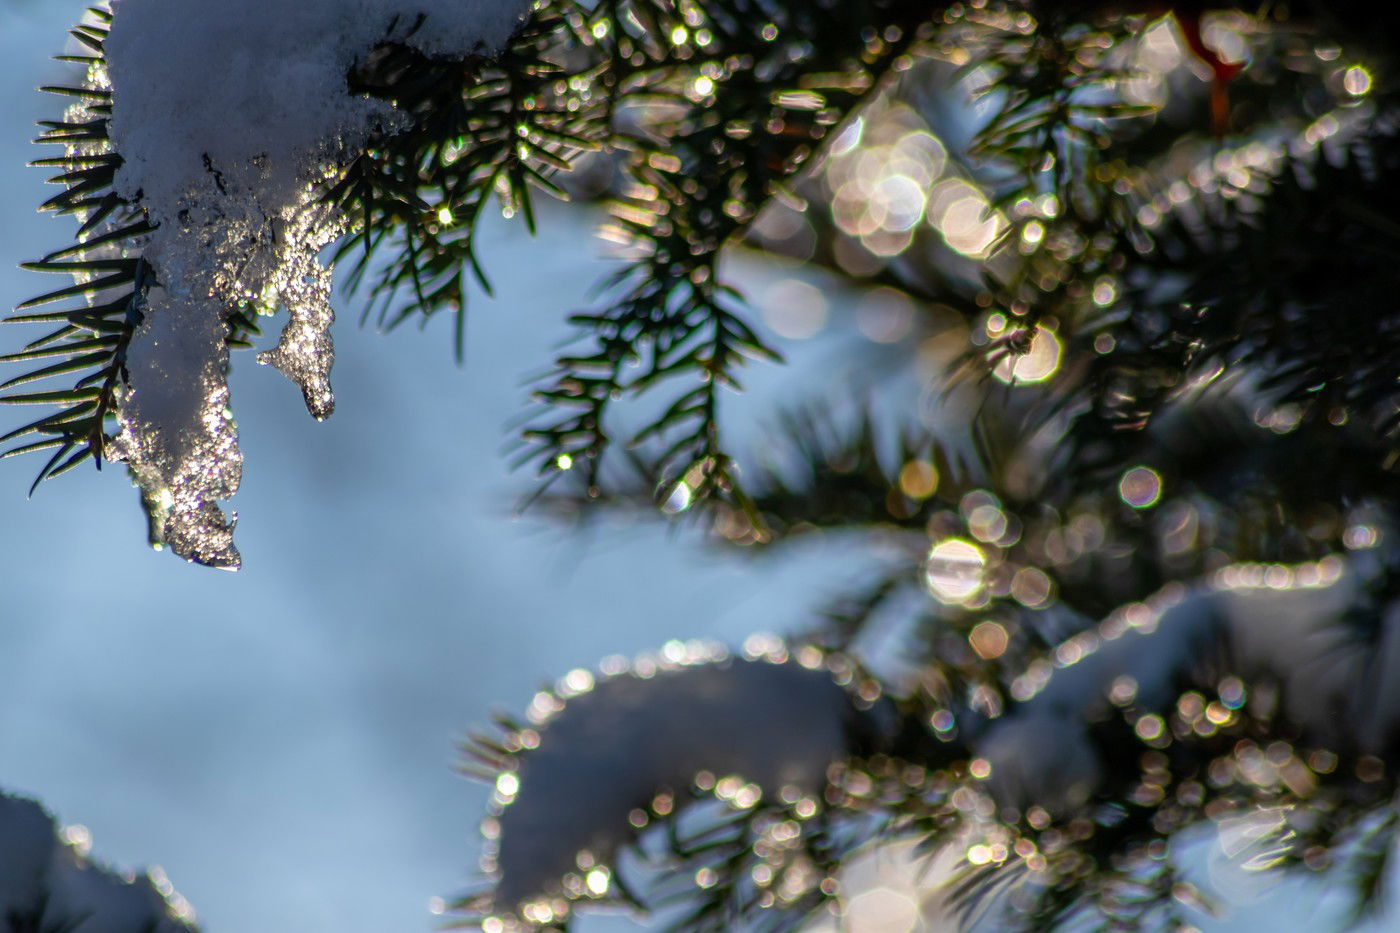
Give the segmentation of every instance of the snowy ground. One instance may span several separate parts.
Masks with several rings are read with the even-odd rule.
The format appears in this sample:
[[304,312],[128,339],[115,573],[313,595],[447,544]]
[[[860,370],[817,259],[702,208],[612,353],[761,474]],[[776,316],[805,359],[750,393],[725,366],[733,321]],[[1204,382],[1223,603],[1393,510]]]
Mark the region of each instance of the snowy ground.
[[[801,607],[860,567],[838,546],[815,544],[784,560],[747,563],[719,556],[651,524],[573,537],[537,519],[513,520],[510,507],[525,478],[510,475],[498,451],[522,399],[521,378],[544,364],[564,313],[579,304],[603,264],[585,234],[590,218],[551,211],[539,242],[504,224],[485,250],[498,284],[498,300],[476,303],[465,367],[452,365],[448,322],[383,336],[356,327],[353,305],[338,328],[337,415],[322,425],[307,419],[295,387],[245,353],[236,358],[232,392],[248,467],[234,507],[246,566],[237,576],[199,569],[146,549],[137,496],[119,472],[82,470],[43,488],[31,503],[22,497],[38,462],[0,462],[0,585],[0,787],[40,797],[64,821],[89,826],[97,855],[123,865],[161,864],[212,933],[380,933],[432,929],[429,899],[453,893],[474,868],[484,790],[452,774],[453,738],[496,708],[520,711],[538,685],[608,654],[652,649],[667,639],[712,636],[735,642],[756,629],[782,630],[801,622]],[[28,298],[50,283],[12,267],[66,242],[70,227],[32,212],[44,195],[41,171],[18,167],[41,154],[25,142],[56,105],[30,89],[62,76],[50,62],[82,3],[45,0],[0,7],[0,190],[6,209],[0,229],[0,307]],[[1332,916],[1305,886],[1288,886],[1289,929],[1303,929]],[[1273,912],[1239,914],[1220,930],[1280,926]],[[756,381],[772,393],[793,377],[775,373]],[[831,348],[821,336],[805,344],[812,356]],[[0,344],[13,347],[25,334],[17,327]]]

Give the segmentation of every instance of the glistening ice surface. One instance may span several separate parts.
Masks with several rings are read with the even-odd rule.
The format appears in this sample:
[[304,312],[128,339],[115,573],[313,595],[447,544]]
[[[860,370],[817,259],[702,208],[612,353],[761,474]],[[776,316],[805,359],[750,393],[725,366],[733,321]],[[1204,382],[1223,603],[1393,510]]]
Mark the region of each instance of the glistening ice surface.
[[345,229],[335,211],[317,203],[319,184],[334,180],[375,130],[393,129],[401,118],[388,104],[348,95],[345,75],[378,44],[398,41],[430,54],[462,55],[498,49],[527,9],[521,2],[424,0],[304,0],[296,4],[257,0],[231,5],[213,0],[119,0],[106,48],[113,99],[111,142],[124,161],[115,185],[120,194],[144,208],[156,225],[144,252],[161,287],[145,302],[145,320],[132,341],[127,381],[117,396],[121,431],[112,455],[127,463],[142,489],[154,539],[188,560],[234,570],[240,565],[232,524],[217,504],[237,492],[243,467],[227,387],[229,316],[242,308],[268,311],[284,306],[289,317],[277,346],[258,357],[296,382],[313,417],[324,420],[334,409],[331,276],[317,255]]

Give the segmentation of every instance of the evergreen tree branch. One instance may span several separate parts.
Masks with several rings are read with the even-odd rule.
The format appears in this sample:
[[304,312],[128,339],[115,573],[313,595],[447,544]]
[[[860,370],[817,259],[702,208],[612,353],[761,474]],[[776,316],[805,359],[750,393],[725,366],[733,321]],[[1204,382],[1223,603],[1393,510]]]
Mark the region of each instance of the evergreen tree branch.
[[614,302],[600,310],[572,317],[593,346],[561,357],[535,396],[546,407],[568,413],[544,416],[526,428],[527,452],[520,458],[548,477],[576,467],[584,472],[588,490],[599,490],[603,453],[612,441],[607,414],[615,399],[652,390],[658,384],[687,374],[700,383],[672,399],[662,416],[629,440],[665,439],[658,464],[689,506],[719,490],[744,503],[719,434],[718,392],[723,387],[738,387],[736,368],[747,358],[774,355],[737,313],[738,294],[722,280],[718,264],[722,247],[742,235],[764,204],[781,193],[829,131],[864,101],[883,73],[912,45],[928,11],[897,2],[845,4],[790,13],[744,0],[710,4],[694,23],[662,5],[648,11],[656,20],[646,40],[619,32],[616,19],[605,35],[654,66],[618,81],[622,101],[651,105],[642,130],[621,133],[613,143],[626,149],[631,188],[614,208],[617,236],[641,256],[613,282]]

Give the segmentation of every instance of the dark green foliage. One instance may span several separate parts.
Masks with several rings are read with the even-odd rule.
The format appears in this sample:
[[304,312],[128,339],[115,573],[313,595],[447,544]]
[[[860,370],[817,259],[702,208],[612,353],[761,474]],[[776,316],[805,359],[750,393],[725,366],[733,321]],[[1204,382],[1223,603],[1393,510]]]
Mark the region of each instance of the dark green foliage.
[[[744,501],[719,436],[718,390],[738,387],[736,371],[746,357],[774,355],[739,315],[740,296],[719,277],[720,249],[743,233],[767,201],[779,195],[828,134],[867,95],[876,75],[910,45],[925,13],[915,3],[825,4],[789,13],[756,2],[730,1],[706,5],[701,19],[689,22],[667,3],[602,5],[591,21],[608,25],[597,48],[602,86],[619,88],[612,107],[624,114],[629,104],[646,102],[662,115],[635,129],[613,128],[608,143],[625,152],[629,183],[613,213],[622,237],[639,256],[610,285],[611,304],[571,318],[584,334],[582,350],[562,356],[535,396],[550,410],[525,429],[530,458],[543,473],[577,463],[590,490],[597,490],[602,456],[611,440],[608,415],[612,402],[682,376],[693,386],[670,399],[664,413],[629,441],[662,440],[656,464],[668,483],[686,483],[688,497],[699,500],[718,490]],[[707,34],[708,42],[674,41],[675,30]],[[629,25],[622,13],[633,11],[645,30]]]
[[[608,305],[573,317],[580,330],[579,349],[561,356],[535,392],[541,414],[526,428],[524,459],[549,476],[574,463],[594,481],[612,433],[607,413],[613,400],[682,378],[691,382],[635,440],[663,439],[662,464],[672,478],[700,477],[691,494],[697,500],[734,486],[729,455],[719,440],[718,391],[738,384],[736,371],[746,358],[775,356],[742,318],[740,297],[718,277],[719,249],[742,234],[766,202],[779,195],[833,128],[877,87],[876,77],[910,47],[928,14],[919,4],[893,2],[821,5],[796,17],[748,0],[731,0],[685,16],[667,0],[614,0],[593,8],[563,0],[538,7],[531,21],[495,59],[432,60],[389,40],[349,76],[351,91],[390,99],[412,122],[372,140],[326,193],[358,226],[339,246],[336,259],[350,262],[349,287],[369,279],[370,309],[387,326],[446,310],[457,315],[458,350],[464,335],[465,272],[490,291],[475,248],[476,225],[493,196],[533,227],[532,186],[562,194],[550,178],[580,152],[601,149],[621,153],[632,185],[616,205],[617,226],[640,258],[610,283]],[[85,150],[64,159],[66,191],[51,203],[71,211],[90,209],[85,234],[119,211],[132,222],[104,243],[138,248],[141,213],[108,190],[121,155],[107,151],[108,91],[76,86],[58,92],[94,102],[81,116],[54,128],[44,141],[83,142]],[[90,295],[135,283],[133,258],[125,271],[35,301]],[[67,430],[57,447],[99,457],[107,400],[81,443]],[[112,350],[73,365],[107,364],[90,378],[105,385],[121,366]],[[97,54],[87,64],[100,64],[102,27],[84,25],[78,32]],[[704,33],[706,43],[678,38]],[[79,246],[49,259],[85,251]],[[51,271],[82,271],[46,264]]]
[[797,17],[745,0],[713,4],[684,16],[670,2],[616,0],[590,8],[567,1],[544,5],[503,54],[491,62],[430,62],[401,46],[386,45],[352,76],[352,89],[393,100],[416,119],[414,128],[373,141],[329,196],[361,223],[358,233],[343,243],[337,256],[352,259],[351,286],[366,276],[378,249],[392,243],[394,255],[370,287],[385,324],[447,309],[457,314],[461,346],[464,270],[490,291],[473,246],[476,223],[494,193],[533,227],[532,186],[560,194],[550,177],[579,152],[602,150],[619,154],[628,183],[614,210],[618,234],[636,258],[609,283],[605,305],[573,316],[580,341],[537,386],[538,415],[525,430],[522,458],[547,477],[574,466],[595,489],[612,436],[610,408],[615,400],[679,380],[691,382],[632,442],[664,441],[657,462],[672,482],[690,475],[696,501],[717,490],[735,493],[729,455],[719,440],[718,392],[738,385],[737,370],[747,358],[775,356],[742,318],[742,298],[720,279],[716,264],[721,248],[741,236],[766,202],[779,195],[828,134],[875,87],[874,77],[909,47],[927,12],[917,5],[894,3],[822,5]]
[[[1400,144],[1393,128],[1382,127],[1376,134],[1335,147],[1335,155],[1286,160],[1274,175],[1255,179],[1249,192],[1229,200],[1205,193],[1193,210],[1174,210],[1151,235],[1150,248],[1133,261],[1131,286],[1124,296],[1138,311],[1115,330],[1121,349],[1105,355],[1091,378],[1106,380],[1109,372],[1174,370],[1187,379],[1220,364],[1263,372],[1259,390],[1278,404],[1295,406],[1303,422],[1341,421],[1343,411],[1377,436],[1378,455],[1393,449],[1400,419],[1395,373],[1400,331],[1390,310],[1395,299],[1388,280],[1400,255],[1393,176],[1400,167]],[[1299,241],[1289,228],[1305,220],[1315,240]],[[1184,268],[1193,270],[1190,279],[1174,279]],[[1330,245],[1324,252],[1314,248],[1319,241]]]
[[[376,278],[368,290],[381,324],[392,327],[412,317],[448,311],[456,314],[459,355],[464,334],[465,295],[463,273],[468,271],[486,292],[492,287],[476,256],[474,234],[483,213],[497,194],[508,209],[521,211],[533,230],[532,185],[562,194],[547,176],[568,165],[563,154],[594,147],[600,114],[597,102],[581,107],[582,95],[555,93],[566,72],[548,56],[570,30],[562,11],[544,11],[493,61],[429,59],[401,44],[382,45],[350,77],[351,91],[389,100],[413,119],[412,129],[374,140],[326,195],[358,223],[336,252],[336,262],[351,261],[348,284],[353,288],[369,274]],[[390,243],[394,254],[377,270],[371,261]]]
[[[4,456],[40,451],[50,454],[34,483],[69,470],[90,458],[101,461],[107,423],[113,414],[114,392],[130,337],[140,320],[140,303],[148,271],[140,259],[123,256],[120,251],[150,229],[138,211],[110,190],[121,159],[108,146],[107,125],[111,110],[110,92],[97,87],[46,87],[44,90],[78,100],[66,120],[45,122],[46,131],[37,141],[65,146],[66,155],[36,162],[62,170],[51,180],[65,189],[44,204],[43,209],[82,217],[76,245],[53,253],[25,268],[72,275],[78,282],[25,302],[9,320],[18,323],[40,323],[58,328],[2,359],[6,362],[44,361],[37,367],[4,383],[5,390],[49,378],[87,371],[69,390],[9,392],[0,399],[9,404],[55,405],[61,409],[6,434],[0,443],[24,440],[5,451]],[[95,54],[68,59],[91,68],[99,64],[110,15],[94,10],[93,21],[75,28],[71,34]],[[34,310],[50,303],[77,300],[83,304],[58,311]],[[91,250],[103,250],[98,256],[88,257]]]
[[[0,357],[0,362],[25,364],[26,371],[0,385],[0,404],[53,406],[60,409],[2,435],[0,444],[10,444],[0,458],[40,451],[49,456],[30,489],[91,459],[101,467],[131,337],[140,324],[145,293],[152,283],[151,267],[140,257],[145,235],[153,229],[141,206],[127,202],[112,187],[123,158],[111,148],[108,132],[112,92],[89,81],[80,85],[45,87],[41,90],[75,100],[62,121],[43,121],[44,132],[35,142],[64,147],[65,155],[38,160],[31,164],[61,170],[50,181],[65,188],[40,208],[81,220],[73,244],[23,266],[29,270],[71,276],[75,283],[26,301],[7,320],[12,323],[45,325],[53,329],[18,352]],[[92,71],[103,67],[103,46],[112,14],[94,7],[88,20],[70,33],[93,54],[59,58]],[[230,316],[230,346],[245,346],[258,329],[250,312],[236,311]],[[8,390],[82,373],[70,388]],[[47,310],[54,303],[67,303],[67,308]]]

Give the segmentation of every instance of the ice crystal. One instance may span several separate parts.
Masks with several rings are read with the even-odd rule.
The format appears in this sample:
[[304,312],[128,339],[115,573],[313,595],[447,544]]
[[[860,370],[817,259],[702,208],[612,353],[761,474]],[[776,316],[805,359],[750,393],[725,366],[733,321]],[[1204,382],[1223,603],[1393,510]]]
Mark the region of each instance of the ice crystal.
[[289,317],[276,347],[258,356],[297,383],[313,416],[321,420],[333,412],[331,272],[319,263],[318,254],[345,231],[342,217],[317,199],[325,183],[334,181],[374,131],[393,130],[404,118],[387,103],[349,95],[346,75],[379,44],[396,41],[431,55],[486,53],[500,47],[529,7],[519,0],[247,0],[115,0],[105,56],[114,99],[109,134],[124,162],[116,178],[116,191],[143,208],[156,226],[143,251],[155,279],[127,355],[125,381],[116,394],[120,432],[108,453],[127,464],[142,490],[155,542],[190,560],[234,570],[241,561],[232,539],[234,521],[217,504],[237,492],[242,463],[229,404],[227,343],[232,315],[248,307],[267,313],[284,306]]
[[236,494],[241,478],[242,459],[229,403],[228,360],[229,313],[237,304],[284,305],[290,317],[278,346],[259,357],[280,369],[301,387],[311,414],[324,419],[334,408],[329,376],[334,355],[331,340],[330,271],[317,262],[317,252],[343,229],[332,209],[311,203],[312,189],[304,186],[304,200],[274,209],[223,180],[210,179],[202,196],[188,196],[176,219],[152,236],[144,253],[158,280],[146,295],[142,323],[133,336],[118,399],[119,434],[110,450],[112,458],[126,463],[141,486],[155,544],[167,544],[178,556],[210,566],[236,570],[241,560],[232,538],[234,520],[225,516],[217,503]]

